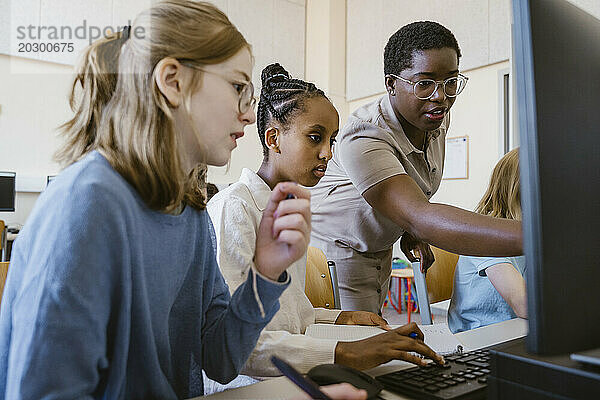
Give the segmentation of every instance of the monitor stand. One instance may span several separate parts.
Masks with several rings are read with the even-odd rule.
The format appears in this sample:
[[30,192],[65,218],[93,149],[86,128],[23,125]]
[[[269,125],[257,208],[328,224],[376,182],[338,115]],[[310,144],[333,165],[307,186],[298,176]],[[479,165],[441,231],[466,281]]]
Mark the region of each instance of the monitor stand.
[[508,342],[490,349],[490,355],[491,373],[488,379],[488,399],[492,400],[511,399],[526,399],[531,400],[554,399],[588,399],[595,398],[600,392],[600,366],[593,366],[582,364],[571,359],[569,354],[557,356],[540,356],[528,353],[525,344],[525,338]]

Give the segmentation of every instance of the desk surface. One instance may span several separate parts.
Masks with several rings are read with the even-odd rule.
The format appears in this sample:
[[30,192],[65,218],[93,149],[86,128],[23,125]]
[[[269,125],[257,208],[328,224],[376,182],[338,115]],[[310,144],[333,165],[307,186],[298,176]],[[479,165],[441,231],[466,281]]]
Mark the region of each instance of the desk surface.
[[[519,318],[456,334],[457,339],[465,346],[465,352],[501,343],[510,340],[522,337],[527,334],[527,321]],[[248,386],[229,390],[204,397],[212,400],[225,399],[231,400],[236,399],[290,399],[295,397],[302,396],[302,392],[285,377],[279,377]],[[379,375],[414,366],[402,361],[393,361],[364,372],[375,376]],[[411,398],[398,395],[384,390],[380,395],[381,398],[403,400]]]

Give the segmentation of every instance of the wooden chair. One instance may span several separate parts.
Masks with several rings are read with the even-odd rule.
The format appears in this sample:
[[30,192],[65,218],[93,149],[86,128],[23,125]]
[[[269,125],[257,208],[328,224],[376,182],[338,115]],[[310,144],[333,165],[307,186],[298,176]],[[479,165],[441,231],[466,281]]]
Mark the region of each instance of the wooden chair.
[[334,309],[340,309],[340,304],[339,291],[335,263],[327,261],[324,253],[319,249],[315,247],[309,246],[307,256],[307,260],[305,286],[305,293],[314,307]]
[[5,223],[3,220],[0,220],[0,261],[5,261],[5,257],[4,255],[6,251],[7,233]]
[[444,312],[447,312],[449,301],[452,295],[453,287],[454,273],[458,259],[458,255],[431,246],[435,258],[434,262],[427,272],[425,278],[420,271],[420,263],[412,263],[422,323],[427,324],[433,323],[431,308]]
[[0,262],[0,305],[1,307],[1,303],[3,291],[8,272],[9,262]]
[[427,272],[426,279],[429,301],[433,303],[449,299],[451,298],[453,289],[454,272],[456,267],[459,256],[441,249],[431,246],[432,251],[435,257],[435,261]]

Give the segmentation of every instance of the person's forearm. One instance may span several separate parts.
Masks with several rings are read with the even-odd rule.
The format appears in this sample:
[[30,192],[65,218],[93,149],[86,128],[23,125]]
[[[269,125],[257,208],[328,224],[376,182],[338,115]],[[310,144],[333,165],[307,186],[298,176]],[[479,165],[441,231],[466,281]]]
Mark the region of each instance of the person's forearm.
[[479,256],[506,256],[519,255],[523,254],[522,243],[521,223],[517,221],[501,219],[484,216],[452,206],[434,203],[430,203],[414,180],[407,175],[397,175],[384,180],[366,191],[363,195],[367,202],[378,211],[420,240],[454,253]]
[[436,203],[429,203],[409,221],[408,230],[418,239],[451,252],[464,255],[483,256],[511,256],[523,254],[521,225],[519,221],[489,217],[478,214],[455,207]]
[[526,288],[525,281],[521,275],[511,263],[503,263],[494,265],[486,269],[486,274],[490,282],[502,297],[513,310],[516,315],[521,318],[527,318],[527,309]]

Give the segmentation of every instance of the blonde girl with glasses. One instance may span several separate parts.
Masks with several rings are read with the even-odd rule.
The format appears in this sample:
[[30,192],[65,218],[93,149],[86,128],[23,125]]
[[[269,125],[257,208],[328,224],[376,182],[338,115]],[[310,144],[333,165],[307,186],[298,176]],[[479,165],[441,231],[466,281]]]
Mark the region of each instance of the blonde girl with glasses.
[[[227,382],[237,376],[265,326],[279,308],[278,298],[290,282],[286,268],[306,253],[310,227],[309,193],[294,183],[277,184],[266,205],[258,229],[253,263],[244,283],[231,296],[215,260],[214,234],[196,174],[205,165],[225,165],[245,126],[255,122],[250,78],[253,64],[250,45],[222,12],[208,3],[179,0],[167,0],[138,15],[130,29],[94,43],[86,52],[74,82],[71,103],[75,115],[62,127],[67,141],[58,158],[67,166],[40,197],[14,248],[0,314],[0,399],[84,398],[125,399],[174,399],[203,395],[201,370],[216,381]],[[364,399],[364,392],[341,390]]]
[[354,111],[340,132],[332,160],[324,177],[311,191],[312,222],[311,245],[322,249],[337,265],[342,310],[362,310],[380,313],[389,286],[392,260],[392,246],[401,238],[401,249],[412,262],[420,258],[422,269],[426,270],[434,261],[428,243],[458,254],[489,256],[508,256],[522,254],[521,222],[480,215],[447,205],[429,202],[440,186],[444,168],[445,140],[450,121],[450,109],[465,87],[468,79],[459,72],[460,49],[455,37],[448,29],[435,22],[424,21],[407,24],[390,37],[384,52],[384,82],[388,94]]
[[[527,318],[527,307],[525,282],[526,264],[524,256],[512,257],[477,257],[460,255],[454,275],[453,293],[448,313],[448,323],[451,330],[456,333],[518,317]],[[521,217],[519,163],[518,147],[506,154],[497,164],[492,173],[488,189],[477,206],[475,212],[494,217],[520,221]]]

